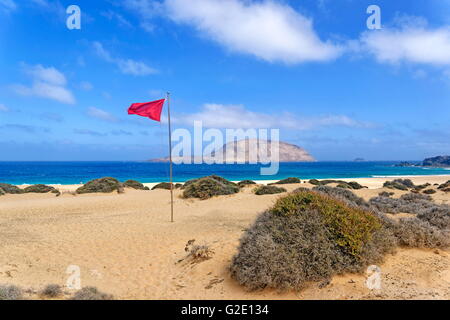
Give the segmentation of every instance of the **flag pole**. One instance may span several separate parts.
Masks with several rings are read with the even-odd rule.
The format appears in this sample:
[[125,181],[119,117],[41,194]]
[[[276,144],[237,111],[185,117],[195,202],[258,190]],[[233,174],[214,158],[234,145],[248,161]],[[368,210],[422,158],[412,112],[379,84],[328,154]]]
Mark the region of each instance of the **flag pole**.
[[170,92],[167,92],[168,120],[169,140],[169,151],[170,171],[170,182],[171,202],[171,220],[172,224],[174,222],[173,213],[173,203],[174,205],[173,198],[173,173],[172,154],[171,133],[171,129],[170,108]]

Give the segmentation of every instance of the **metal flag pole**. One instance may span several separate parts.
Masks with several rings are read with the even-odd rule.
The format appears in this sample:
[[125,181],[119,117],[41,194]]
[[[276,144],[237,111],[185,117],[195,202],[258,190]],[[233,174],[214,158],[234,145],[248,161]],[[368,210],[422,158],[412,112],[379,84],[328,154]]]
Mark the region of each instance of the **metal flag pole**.
[[167,92],[168,119],[169,139],[169,151],[170,171],[170,182],[171,202],[171,220],[172,224],[174,222],[173,213],[173,186],[173,172],[172,155],[171,134],[171,129],[170,108],[170,92]]

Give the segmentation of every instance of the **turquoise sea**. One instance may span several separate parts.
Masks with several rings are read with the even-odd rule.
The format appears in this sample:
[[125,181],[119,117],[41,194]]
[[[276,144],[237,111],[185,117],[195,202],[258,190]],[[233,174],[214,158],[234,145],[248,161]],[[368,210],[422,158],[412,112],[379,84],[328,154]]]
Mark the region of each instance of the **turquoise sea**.
[[[216,174],[231,180],[251,179],[256,180],[275,180],[290,177],[297,177],[304,179],[381,177],[388,176],[439,175],[450,175],[450,170],[443,168],[399,167],[393,166],[400,162],[389,161],[384,162],[324,162],[302,163],[280,163],[280,170],[276,176],[260,176],[260,165],[250,165],[246,164],[238,165],[174,165],[174,181],[181,182],[191,179],[212,174]],[[15,184],[75,184],[84,183],[93,179],[108,176],[114,177],[122,181],[133,179],[143,182],[155,182],[168,181],[169,175],[169,165],[165,163],[135,162],[0,162],[0,182]]]

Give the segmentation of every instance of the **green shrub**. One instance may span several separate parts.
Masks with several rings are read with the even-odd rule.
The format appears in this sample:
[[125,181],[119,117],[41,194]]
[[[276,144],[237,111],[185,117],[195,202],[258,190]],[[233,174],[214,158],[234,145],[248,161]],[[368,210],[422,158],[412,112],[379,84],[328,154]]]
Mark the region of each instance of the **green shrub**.
[[223,184],[232,186],[236,186],[238,185],[222,177],[215,175],[211,175],[209,176],[203,177],[186,181],[183,185],[182,188],[183,189],[187,188],[190,185],[197,182],[202,179],[209,178],[217,181]]
[[244,187],[248,185],[254,185],[257,183],[251,180],[244,180],[239,182],[236,184],[240,187]]
[[394,194],[393,192],[389,192],[383,191],[382,193],[381,191],[378,195],[378,196],[383,197],[390,197],[394,195]]
[[223,180],[210,177],[204,177],[206,178],[197,179],[193,182],[189,183],[187,187],[185,187],[183,194],[183,198],[198,198],[204,200],[213,197],[213,196],[233,194],[239,192],[239,187],[235,184],[222,182]]
[[75,191],[79,194],[92,193],[109,193],[115,191],[119,192],[118,193],[122,192],[123,187],[122,185],[117,179],[109,177],[108,177],[97,179],[90,181]]
[[60,285],[56,284],[50,284],[46,286],[40,293],[41,296],[51,298],[55,298],[61,296],[63,293],[63,291]]
[[415,188],[415,186],[413,182],[409,179],[396,179],[392,181],[387,181],[383,184],[383,188],[384,187],[392,189],[396,189],[406,191],[409,189],[407,188]]
[[254,192],[257,195],[276,194],[281,193],[288,191],[284,188],[278,187],[272,185],[268,185],[266,186],[261,186],[255,189]]
[[143,184],[135,180],[128,180],[123,183],[124,188],[125,187],[132,188],[138,190],[149,190],[149,188],[144,186]]
[[72,300],[114,300],[114,299],[113,295],[107,294],[100,291],[97,288],[93,287],[85,287],[75,293],[71,299]]
[[3,300],[23,300],[23,291],[19,287],[12,285],[0,285],[0,301]]
[[2,188],[0,188],[0,196],[3,195],[5,195],[6,194]]
[[[171,188],[171,184],[167,182],[163,182],[156,185],[151,189],[153,190],[157,189],[161,189],[170,190]],[[177,183],[173,185],[174,190],[175,189],[178,189],[182,187],[182,184],[178,183]]]
[[53,187],[42,184],[38,184],[36,185],[32,185],[27,187],[22,191],[25,193],[49,193],[49,192],[57,194],[59,191]]
[[23,192],[23,190],[16,186],[9,184],[4,183],[0,183],[0,188],[5,192],[3,193],[12,194],[22,194]]
[[450,180],[446,181],[448,182],[442,184],[438,186],[438,189],[445,189],[450,188]]
[[299,178],[293,177],[288,177],[290,178],[283,179],[278,181],[274,183],[269,184],[269,185],[278,184],[294,184],[301,183],[301,180]]
[[249,228],[241,239],[239,249],[230,266],[231,276],[241,284],[251,290],[267,288],[284,289],[301,289],[309,282],[328,281],[334,274],[363,271],[366,266],[381,261],[384,254],[391,251],[397,242],[393,235],[375,214],[361,209],[349,206],[344,202],[314,191],[300,190],[279,199],[272,208],[259,216],[254,224]]
[[322,180],[320,181],[316,179],[313,179],[308,182],[316,186],[325,186],[329,184],[333,183],[337,184],[337,187],[345,189],[357,189],[368,188],[366,187],[361,185],[357,182],[353,181],[351,182],[347,182],[340,180],[329,180],[331,179],[326,180]]

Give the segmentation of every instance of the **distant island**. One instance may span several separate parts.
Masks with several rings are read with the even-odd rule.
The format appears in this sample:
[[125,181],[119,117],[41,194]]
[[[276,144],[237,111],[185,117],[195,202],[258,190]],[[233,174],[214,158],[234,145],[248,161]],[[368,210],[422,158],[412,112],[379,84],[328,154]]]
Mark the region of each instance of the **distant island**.
[[429,167],[450,167],[450,156],[438,156],[434,157],[428,158],[423,161],[422,166]]
[[[268,156],[270,157],[271,141],[263,142],[256,139],[246,139],[227,143],[221,148],[211,153],[210,157],[203,157],[203,161],[214,158],[216,152],[223,153],[223,157],[224,161],[229,160],[233,160],[240,163],[248,163],[252,160],[257,162],[261,162],[259,155],[259,149],[262,144],[267,144],[266,148]],[[306,150],[296,145],[279,141],[279,162],[312,162],[317,161]],[[168,156],[163,158],[151,159],[150,162],[160,163],[169,161]],[[227,150],[232,150],[231,154],[227,154]],[[175,161],[181,159],[174,158]]]
[[393,165],[396,167],[428,167],[443,168],[450,167],[450,156],[438,156],[434,157],[424,159],[422,162],[413,163],[411,162],[401,162],[397,164]]
[[366,160],[363,158],[356,158],[352,161],[357,162],[362,162]]

